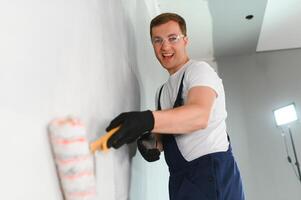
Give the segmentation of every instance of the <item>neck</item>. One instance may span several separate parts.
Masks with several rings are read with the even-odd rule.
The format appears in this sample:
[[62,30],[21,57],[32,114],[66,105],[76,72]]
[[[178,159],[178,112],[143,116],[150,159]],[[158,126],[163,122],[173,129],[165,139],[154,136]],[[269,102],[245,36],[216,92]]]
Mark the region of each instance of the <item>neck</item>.
[[180,65],[174,69],[172,69],[168,70],[169,74],[171,75],[175,73],[183,67],[189,60],[190,60],[187,56]]

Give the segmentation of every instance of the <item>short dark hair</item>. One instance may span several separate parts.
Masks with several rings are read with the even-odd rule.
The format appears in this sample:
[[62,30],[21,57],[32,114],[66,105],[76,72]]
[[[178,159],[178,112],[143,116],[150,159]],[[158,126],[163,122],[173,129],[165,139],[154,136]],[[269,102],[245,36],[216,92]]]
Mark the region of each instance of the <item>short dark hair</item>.
[[173,13],[163,13],[153,18],[150,24],[150,35],[152,38],[152,28],[156,26],[164,24],[170,21],[174,21],[178,23],[181,31],[184,36],[188,35],[187,34],[186,26],[186,22],[185,22],[184,18],[177,14]]

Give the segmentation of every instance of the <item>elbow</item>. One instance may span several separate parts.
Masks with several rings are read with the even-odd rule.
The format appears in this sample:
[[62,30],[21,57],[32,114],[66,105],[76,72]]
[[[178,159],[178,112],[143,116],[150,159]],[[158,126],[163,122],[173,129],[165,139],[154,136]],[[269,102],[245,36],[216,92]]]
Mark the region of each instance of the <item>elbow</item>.
[[202,129],[206,129],[207,128],[209,123],[208,124],[208,120],[206,121],[202,124],[201,130]]
[[206,129],[208,126],[208,120],[203,120],[205,121],[202,121],[199,125],[200,128],[198,129]]
[[207,128],[209,124],[209,122],[210,112],[207,112],[203,110],[199,110],[198,112],[198,116],[194,119],[197,119],[195,120],[196,130],[202,130]]
[[196,122],[195,127],[195,132],[197,130],[206,129],[208,126],[208,119],[200,119]]

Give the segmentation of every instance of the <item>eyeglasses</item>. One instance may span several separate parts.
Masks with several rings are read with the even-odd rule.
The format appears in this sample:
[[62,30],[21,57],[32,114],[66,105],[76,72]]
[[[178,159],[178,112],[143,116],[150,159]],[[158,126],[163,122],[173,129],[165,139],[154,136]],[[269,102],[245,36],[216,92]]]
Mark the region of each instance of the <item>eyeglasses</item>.
[[163,45],[163,44],[165,40],[168,41],[169,44],[174,44],[178,42],[181,38],[186,37],[183,35],[170,35],[169,38],[168,36],[166,40],[166,38],[156,37],[152,38],[152,44],[155,46],[159,46]]

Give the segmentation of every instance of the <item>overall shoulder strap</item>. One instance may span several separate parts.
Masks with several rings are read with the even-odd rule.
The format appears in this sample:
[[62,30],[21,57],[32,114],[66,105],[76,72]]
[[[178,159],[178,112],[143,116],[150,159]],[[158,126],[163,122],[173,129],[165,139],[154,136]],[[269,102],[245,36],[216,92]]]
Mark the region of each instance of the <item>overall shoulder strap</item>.
[[162,90],[164,86],[164,84],[163,84],[160,89],[158,99],[157,109],[160,110],[161,110],[161,105],[160,101]]
[[184,72],[182,77],[180,85],[177,96],[176,100],[173,107],[174,108],[181,106],[185,103],[184,102],[182,95],[183,87],[183,81],[185,76],[185,72]]

